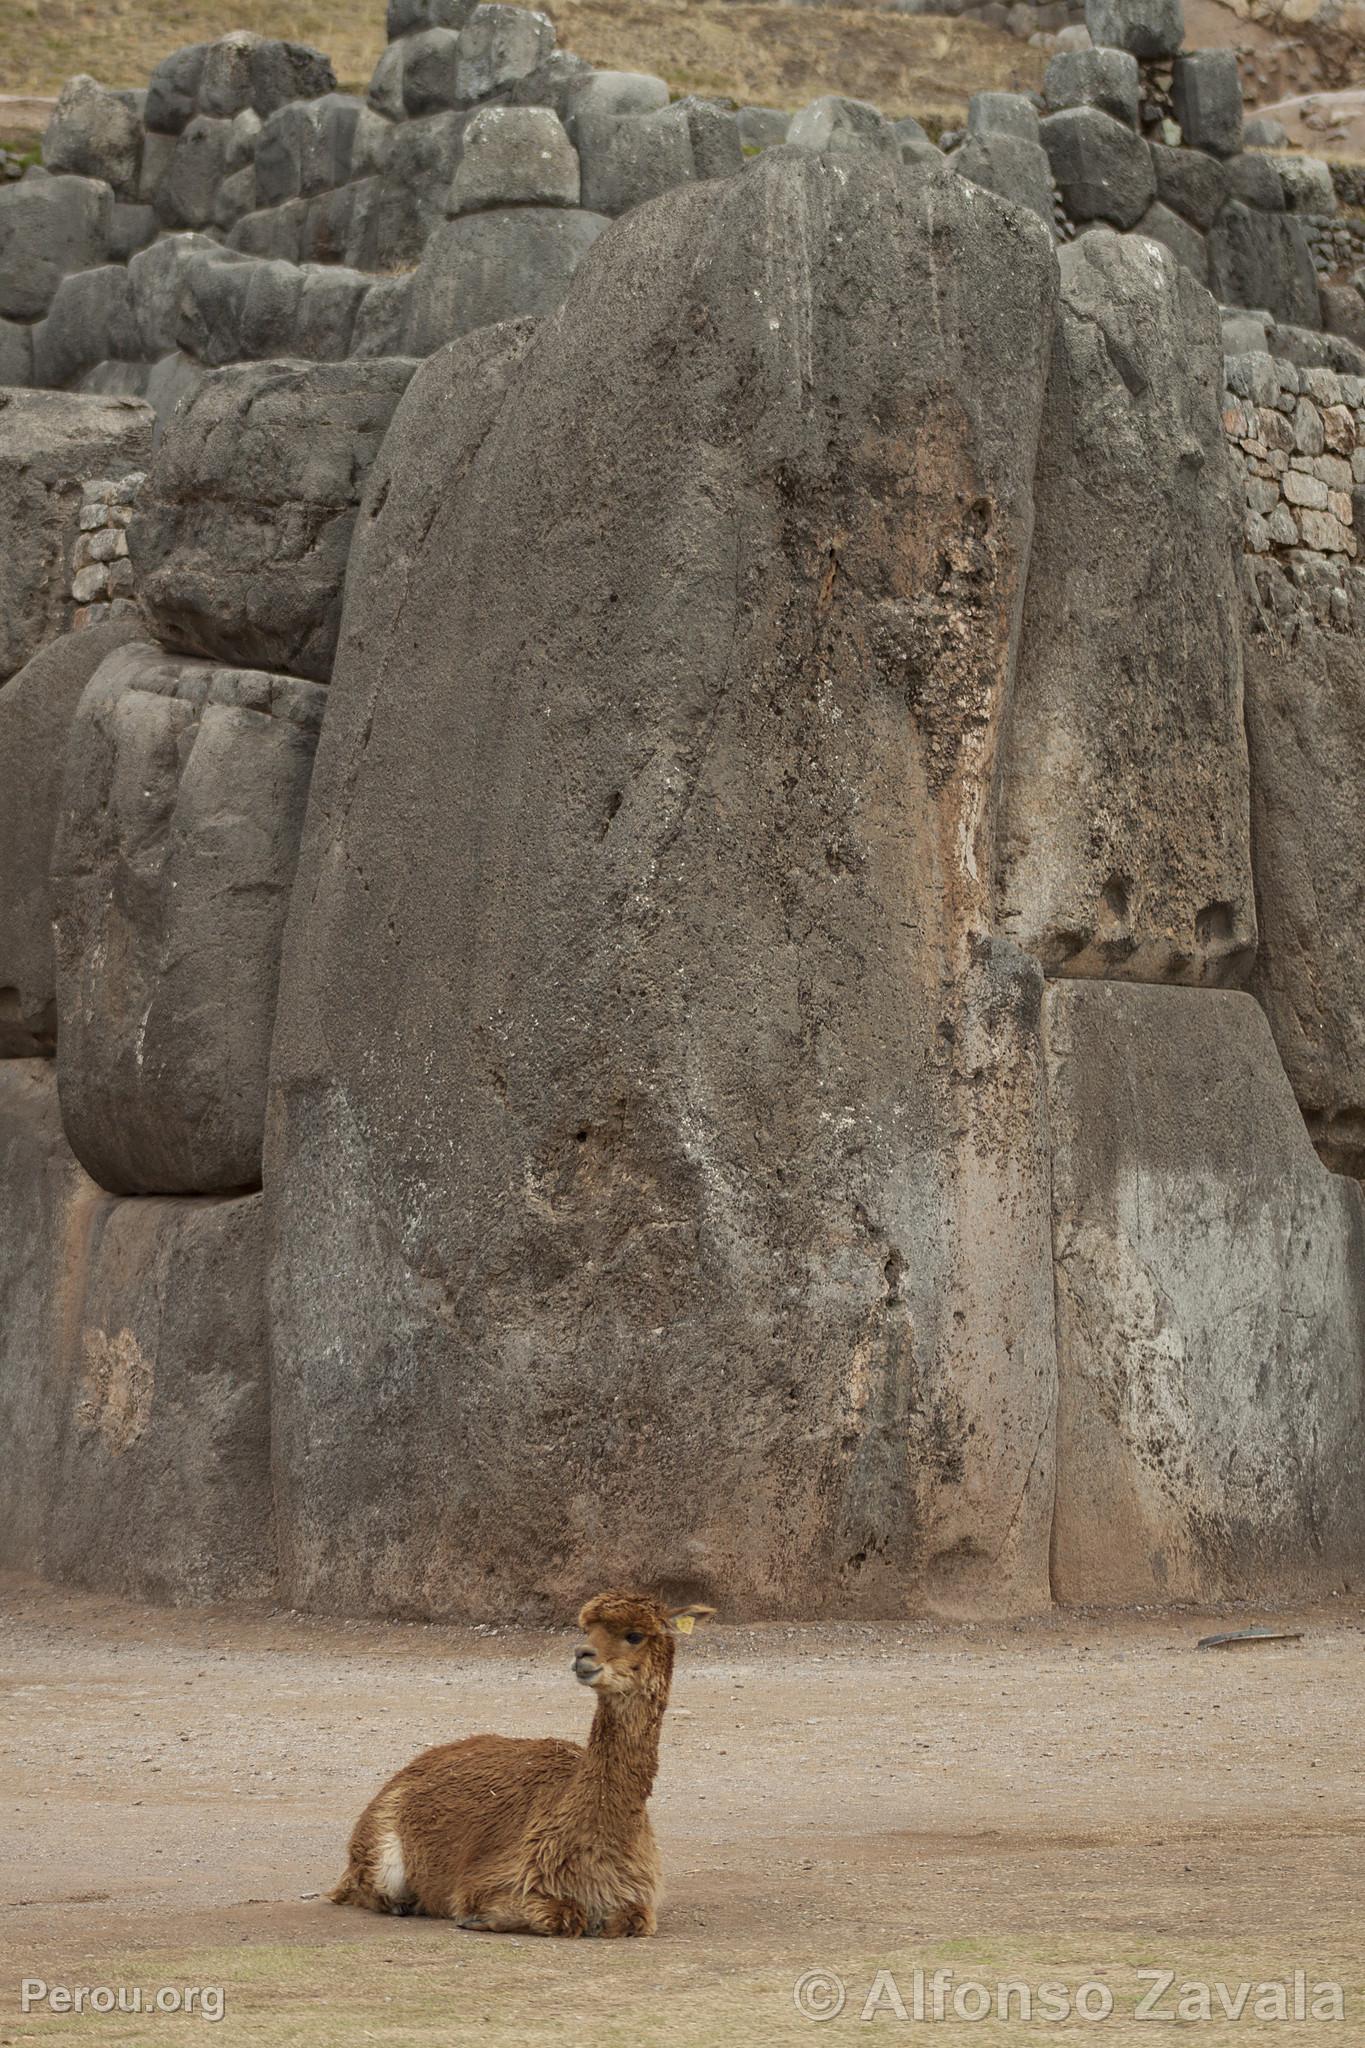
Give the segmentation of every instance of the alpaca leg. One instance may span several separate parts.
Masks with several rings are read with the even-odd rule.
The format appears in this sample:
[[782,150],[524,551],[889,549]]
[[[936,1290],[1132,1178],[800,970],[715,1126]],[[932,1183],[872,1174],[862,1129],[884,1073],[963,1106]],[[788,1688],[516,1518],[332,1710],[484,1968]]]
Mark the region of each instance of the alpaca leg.
[[654,1935],[657,1930],[657,1920],[652,1906],[647,1903],[637,1903],[620,1907],[604,1921],[600,1930],[602,1938],[610,1938]]
[[331,1901],[340,1905],[351,1905],[364,1910],[383,1913],[390,1910],[389,1902],[373,1885],[367,1873],[352,1863],[337,1885],[328,1895]]
[[550,1897],[543,1894],[518,1890],[489,1894],[458,1892],[451,1901],[449,1915],[458,1925],[471,1931],[527,1933],[571,1937],[581,1936],[587,1929],[587,1916],[575,1902]]

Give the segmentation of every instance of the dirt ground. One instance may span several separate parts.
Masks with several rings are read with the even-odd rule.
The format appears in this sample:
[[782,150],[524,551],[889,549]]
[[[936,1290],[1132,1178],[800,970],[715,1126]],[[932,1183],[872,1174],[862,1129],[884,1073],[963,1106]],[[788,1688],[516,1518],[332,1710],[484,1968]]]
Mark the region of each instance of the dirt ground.
[[[1360,1768],[1365,1604],[1352,1600],[1292,1617],[1302,1642],[1226,1652],[1196,1650],[1217,1619],[1190,1613],[1061,1616],[1016,1626],[715,1627],[682,1644],[654,1809],[669,1887],[656,1940],[567,1942],[463,1933],[444,1923],[374,1917],[327,1903],[350,1823],[378,1781],[422,1745],[486,1727],[512,1734],[585,1732],[591,1706],[568,1672],[573,1634],[323,1622],[288,1614],[167,1613],[0,1580],[0,1809],[6,1816],[0,1914],[0,2042],[146,2042],[169,2048],[206,2038],[203,2018],[20,2012],[22,1979],[63,1987],[221,1987],[226,2015],[207,2037],[238,2043],[438,2043],[768,2044],[854,2037],[878,1970],[889,1970],[908,2015],[920,1966],[926,2022],[937,2048],[984,2038],[967,2014],[1004,1979],[1023,1982],[1039,2004],[983,2029],[990,2041],[1151,2041],[1134,2008],[1172,1970],[1152,2017],[1171,2017],[1183,1996],[1198,2041],[1365,2040],[1365,1789]],[[1181,1986],[1289,1983],[1340,1984],[1345,2024],[1257,2020],[1254,1990],[1237,2022]],[[836,1973],[847,2002],[828,2023],[798,2013],[793,1988],[810,1971]],[[1050,1981],[1098,2012],[1108,1992],[1112,2017],[1049,2024],[1038,1987]],[[876,2026],[899,2024],[884,1980]],[[828,2006],[838,1991],[816,1978],[803,1995]],[[949,1972],[934,2023],[933,1970]]]

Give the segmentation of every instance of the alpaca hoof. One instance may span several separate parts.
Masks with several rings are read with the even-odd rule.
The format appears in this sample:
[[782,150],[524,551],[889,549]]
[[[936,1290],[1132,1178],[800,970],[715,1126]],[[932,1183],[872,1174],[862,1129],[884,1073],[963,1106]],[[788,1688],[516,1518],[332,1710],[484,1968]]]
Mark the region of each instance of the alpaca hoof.
[[468,1931],[489,1931],[489,1922],[477,1912],[455,1917],[454,1925]]
[[547,1932],[562,1938],[580,1938],[587,1932],[588,1925],[586,1915],[578,1907],[570,1905],[561,1905],[551,1908],[547,1915]]

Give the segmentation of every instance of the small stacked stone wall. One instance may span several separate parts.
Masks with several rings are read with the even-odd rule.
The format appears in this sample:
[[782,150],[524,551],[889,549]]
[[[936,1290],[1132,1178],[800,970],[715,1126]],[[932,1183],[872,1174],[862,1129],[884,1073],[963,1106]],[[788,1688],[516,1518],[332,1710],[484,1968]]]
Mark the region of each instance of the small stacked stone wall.
[[137,494],[146,474],[136,470],[121,478],[93,480],[84,486],[78,520],[79,530],[73,551],[72,599],[76,607],[72,624],[77,629],[123,617],[135,617],[138,610],[133,598],[134,578],[126,536]]
[[1227,358],[1223,422],[1244,499],[1244,543],[1263,604],[1277,617],[1306,610],[1321,624],[1346,632],[1365,626],[1365,566],[1358,565],[1360,528],[1365,527],[1365,379],[1318,368],[1304,369],[1262,353]]

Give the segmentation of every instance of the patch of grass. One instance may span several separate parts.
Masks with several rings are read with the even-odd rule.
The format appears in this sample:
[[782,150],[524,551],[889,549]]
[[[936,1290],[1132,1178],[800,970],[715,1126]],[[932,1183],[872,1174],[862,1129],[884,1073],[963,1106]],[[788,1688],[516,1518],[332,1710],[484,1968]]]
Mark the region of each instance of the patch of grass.
[[[465,1938],[449,1928],[418,1922],[364,1931],[364,1939],[139,1952],[90,1964],[90,1982],[225,1987],[225,2037],[267,2048],[355,2048],[374,2040],[411,2048],[475,2039],[488,2048],[547,2048],[587,2029],[596,2048],[710,2048],[729,2040],[764,2048],[811,2040],[811,2023],[794,2007],[793,1988],[813,1963],[838,1973],[848,1988],[843,2020],[854,2027],[881,1971],[892,1972],[895,1990],[882,1989],[881,2013],[891,2019],[895,1994],[911,2008],[917,1967],[935,2048],[964,2048],[985,2038],[1018,2045],[1072,2041],[1092,2028],[1074,2016],[1063,2026],[1048,2025],[1041,2006],[1024,2022],[1015,1993],[1006,2018],[981,2022],[954,2016],[953,1992],[970,1981],[1002,2000],[1001,1986],[1055,1984],[1074,1994],[1084,1984],[1107,1987],[1114,2013],[1099,2030],[1106,2048],[1142,2048],[1160,2021],[1135,2017],[1159,1967],[1175,1972],[1163,2009],[1173,2011],[1183,1983],[1237,1984],[1288,1975],[1292,1965],[1172,1936],[1168,1927],[1060,1935],[996,1934],[865,1954],[838,1940],[783,1944],[764,1955],[673,1938],[641,1945]],[[128,2020],[41,2016],[41,2039],[56,2044],[151,2040]],[[1306,1974],[1343,1984],[1347,2015],[1362,2010],[1361,1960],[1357,1942],[1341,1947],[1324,1937]],[[155,2019],[155,2048],[186,2048],[205,2039],[202,2019],[165,2015]],[[1278,2022],[1258,2023],[1249,2005],[1234,2034],[1250,2048],[1274,2048],[1286,2031]],[[942,2019],[932,2016],[934,1972],[947,1971]],[[1216,2025],[1193,2028],[1211,2041],[1231,2038]]]
[[[549,0],[562,45],[598,65],[660,73],[676,93],[695,92],[790,109],[828,91],[871,100],[893,117],[913,112],[927,125],[960,119],[970,91],[1039,83],[1043,55],[1002,32],[969,21],[840,8],[727,4],[725,0]],[[139,87],[170,50],[238,28],[310,42],[330,54],[343,88],[362,91],[384,46],[383,0],[127,0],[0,0],[0,78],[7,93],[55,94],[68,76],[86,70],[113,87]]]

